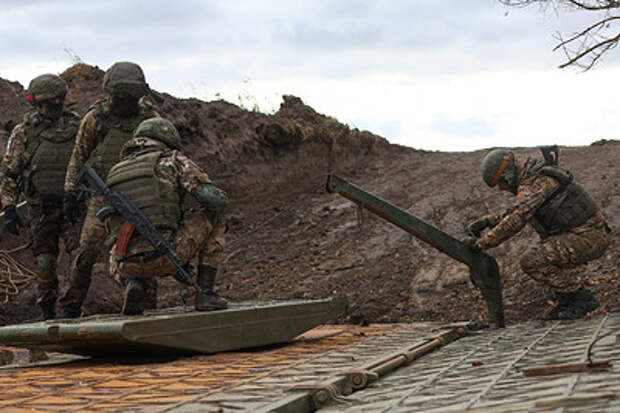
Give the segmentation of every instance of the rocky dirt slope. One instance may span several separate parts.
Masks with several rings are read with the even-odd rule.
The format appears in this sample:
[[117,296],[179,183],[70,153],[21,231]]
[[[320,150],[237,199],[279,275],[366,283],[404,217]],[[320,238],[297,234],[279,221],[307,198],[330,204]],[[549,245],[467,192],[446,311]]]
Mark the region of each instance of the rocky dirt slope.
[[[511,204],[508,195],[486,187],[479,176],[479,164],[487,150],[464,153],[428,152],[395,145],[372,133],[349,128],[332,118],[318,113],[294,96],[285,96],[279,111],[272,115],[247,111],[224,101],[205,102],[195,99],[179,99],[163,93],[164,101],[155,108],[176,124],[183,138],[186,152],[211,175],[215,182],[229,193],[231,201],[228,239],[217,287],[229,300],[312,298],[346,294],[351,309],[339,322],[390,322],[420,320],[449,321],[475,319],[485,315],[484,302],[468,280],[468,269],[366,211],[360,217],[354,204],[324,190],[326,174],[333,172],[388,200],[457,237],[463,237],[463,223]],[[585,147],[561,147],[560,160],[597,199],[614,228],[613,243],[605,256],[583,270],[592,275],[593,290],[602,304],[599,311],[619,310],[619,286],[620,170],[617,159],[620,152],[620,141],[602,140]],[[537,236],[528,228],[512,240],[490,251],[501,267],[507,323],[538,318],[552,306],[552,296],[524,276],[518,268],[518,257]],[[72,108],[82,114],[101,94],[102,70],[88,65],[76,65],[61,74],[71,87]],[[96,266],[94,282],[85,306],[86,313],[119,311],[122,291],[106,276],[104,264]],[[6,135],[27,108],[21,85],[0,79],[0,131]],[[0,324],[37,318],[32,284],[0,306]],[[180,304],[177,284],[171,280],[161,281],[160,306]],[[0,249],[5,250],[24,244],[25,240],[3,233]],[[32,268],[32,257],[23,251],[12,255]],[[536,148],[517,149],[517,155],[538,156]],[[66,272],[66,257],[60,263],[61,274]]]

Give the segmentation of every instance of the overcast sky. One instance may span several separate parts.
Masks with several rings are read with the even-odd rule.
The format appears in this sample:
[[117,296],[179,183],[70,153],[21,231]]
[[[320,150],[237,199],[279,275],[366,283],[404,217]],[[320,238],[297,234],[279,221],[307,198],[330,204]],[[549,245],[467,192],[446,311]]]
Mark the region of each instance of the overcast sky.
[[195,97],[206,100],[221,98],[270,113],[277,109],[283,94],[294,94],[318,111],[356,128],[370,130],[393,142],[417,148],[446,151],[465,151],[498,146],[532,146],[540,144],[585,145],[600,139],[618,138],[616,100],[612,100],[620,73],[620,52],[611,52],[596,69],[583,73],[575,69],[556,69],[563,60],[562,52],[553,52],[556,31],[571,34],[592,21],[592,14],[542,12],[535,7],[510,10],[495,0],[307,0],[191,0],[187,1],[143,0],[0,0],[0,77],[27,85],[31,78],[45,72],[60,73],[78,59],[106,70],[114,61],[129,60],[141,64],[151,88],[180,97]]

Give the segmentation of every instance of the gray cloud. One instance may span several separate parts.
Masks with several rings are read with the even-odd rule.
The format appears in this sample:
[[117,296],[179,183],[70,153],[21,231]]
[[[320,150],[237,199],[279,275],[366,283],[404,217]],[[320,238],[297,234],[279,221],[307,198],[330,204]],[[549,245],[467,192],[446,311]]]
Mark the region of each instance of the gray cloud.
[[[104,67],[121,58],[147,62],[166,61],[191,54],[208,58],[216,70],[235,76],[247,67],[254,67],[260,77],[279,77],[286,73],[307,73],[335,77],[359,75],[368,72],[406,73],[471,72],[512,67],[517,60],[521,66],[546,67],[560,63],[561,55],[551,53],[554,42],[551,36],[555,27],[575,25],[579,29],[587,20],[582,14],[561,15],[562,19],[540,13],[535,9],[505,9],[497,1],[427,0],[355,1],[351,0],[306,2],[300,1],[193,1],[136,0],[128,2],[119,0],[97,1],[57,0],[53,2],[33,1],[5,1],[0,28],[0,48],[13,59],[58,56],[66,46],[86,61]],[[220,62],[228,62],[218,69]],[[230,61],[236,69],[230,70]]]

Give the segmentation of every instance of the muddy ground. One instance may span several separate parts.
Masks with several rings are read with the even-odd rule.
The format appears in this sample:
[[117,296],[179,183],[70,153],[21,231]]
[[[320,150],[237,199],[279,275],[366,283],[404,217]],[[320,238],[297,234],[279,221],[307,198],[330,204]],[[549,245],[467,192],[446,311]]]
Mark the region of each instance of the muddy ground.
[[[164,102],[155,106],[159,113],[173,121],[181,133],[185,150],[229,195],[231,201],[228,240],[216,288],[229,300],[316,298],[345,294],[351,303],[348,313],[336,321],[349,323],[418,321],[423,320],[450,321],[486,318],[484,302],[469,280],[467,268],[368,212],[359,215],[356,206],[341,196],[325,192],[326,174],[335,173],[397,205],[458,238],[464,236],[463,224],[487,213],[510,206],[510,196],[486,187],[479,176],[479,164],[487,150],[462,153],[425,151],[391,144],[382,137],[341,124],[335,119],[318,113],[294,96],[285,96],[279,111],[272,115],[249,111],[223,101],[206,102],[195,99],[179,99],[162,92]],[[620,311],[619,235],[620,221],[620,142],[610,137],[596,137],[598,141],[585,147],[561,147],[560,161],[598,201],[614,230],[612,243],[606,256],[582,269],[590,275],[593,290],[601,303],[600,311]],[[508,324],[538,318],[553,306],[552,295],[524,276],[517,265],[520,254],[538,237],[528,228],[491,252],[500,265]],[[97,66],[77,65],[61,74],[71,88],[72,108],[82,115],[101,94],[102,72]],[[84,314],[119,311],[123,291],[106,275],[105,264],[97,264]],[[2,142],[27,108],[23,86],[0,78],[0,138]],[[33,283],[0,305],[0,325],[38,319]],[[159,307],[181,304],[178,285],[172,280],[160,281]],[[3,232],[0,249],[6,251],[27,242],[26,234],[19,238]],[[32,269],[32,256],[25,250],[9,254]],[[61,286],[66,286],[67,257],[60,259]],[[517,148],[517,156],[539,156],[537,149]],[[0,292],[0,302],[6,297]]]

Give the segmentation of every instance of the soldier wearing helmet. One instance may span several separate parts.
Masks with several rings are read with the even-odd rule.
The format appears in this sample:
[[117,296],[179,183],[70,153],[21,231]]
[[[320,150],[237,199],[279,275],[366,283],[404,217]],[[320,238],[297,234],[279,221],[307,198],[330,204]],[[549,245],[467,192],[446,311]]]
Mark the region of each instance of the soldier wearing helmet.
[[[133,139],[126,143],[121,152],[121,161],[112,167],[107,178],[107,184],[112,190],[121,192],[128,196],[170,242],[184,265],[194,257],[198,258],[197,282],[202,291],[197,293],[195,305],[197,310],[206,311],[227,308],[226,300],[217,296],[213,289],[218,265],[225,243],[225,216],[227,204],[226,194],[215,186],[206,173],[182,153],[179,133],[172,123],[162,118],[153,118],[144,121],[136,128]],[[116,280],[125,285],[125,292],[122,313],[126,315],[141,314],[145,309],[146,281],[155,277],[172,275],[177,271],[165,257],[155,254],[152,245],[138,233],[124,230],[124,224],[121,217],[114,215],[104,223],[114,245],[110,252],[110,270]]]
[[558,152],[556,147],[549,152],[542,147],[545,161],[517,159],[512,150],[496,149],[489,152],[483,160],[481,169],[484,180],[489,187],[495,187],[516,194],[515,206],[504,212],[485,216],[468,225],[469,233],[478,234],[485,229],[491,228],[478,239],[471,239],[470,243],[477,248],[488,249],[496,246],[519,232],[529,222],[540,237],[540,242],[531,246],[521,257],[520,264],[523,271],[529,276],[555,292],[557,304],[547,315],[547,319],[572,319],[581,317],[598,307],[598,302],[591,292],[585,288],[585,278],[579,267],[603,255],[609,244],[609,228],[603,215],[592,198],[581,186],[574,182],[572,174],[557,165]]
[[59,239],[63,238],[68,253],[77,246],[77,233],[63,215],[62,202],[65,172],[72,152],[80,120],[78,115],[64,109],[64,102],[67,91],[67,86],[63,79],[54,74],[45,74],[34,78],[30,83],[27,92],[27,100],[35,109],[25,115],[22,122],[14,128],[9,139],[3,161],[3,179],[0,185],[1,200],[4,211],[4,226],[7,231],[15,235],[19,235],[22,222],[16,208],[19,196],[23,191],[29,210],[29,225],[32,239],[30,245],[36,262],[37,302],[42,310],[44,319],[55,319],[55,306],[58,293],[58,279],[56,273],[56,264],[59,251]]
[[[73,217],[78,209],[76,179],[83,166],[89,163],[101,177],[105,177],[112,166],[119,161],[119,153],[123,145],[132,138],[133,130],[144,120],[158,115],[150,106],[144,103],[143,97],[152,93],[146,81],[142,70],[139,65],[129,62],[117,62],[106,71],[103,81],[103,88],[107,95],[106,99],[96,103],[82,120],[68,167],[64,184],[63,208],[67,216]],[[70,286],[60,301],[63,309],[63,317],[74,318],[79,316],[90,285],[92,268],[103,245],[106,230],[95,214],[105,203],[103,196],[91,196],[87,203],[87,214],[81,231],[78,249],[74,252],[70,270]],[[148,287],[151,308],[156,305],[155,300],[157,286],[154,279]]]

